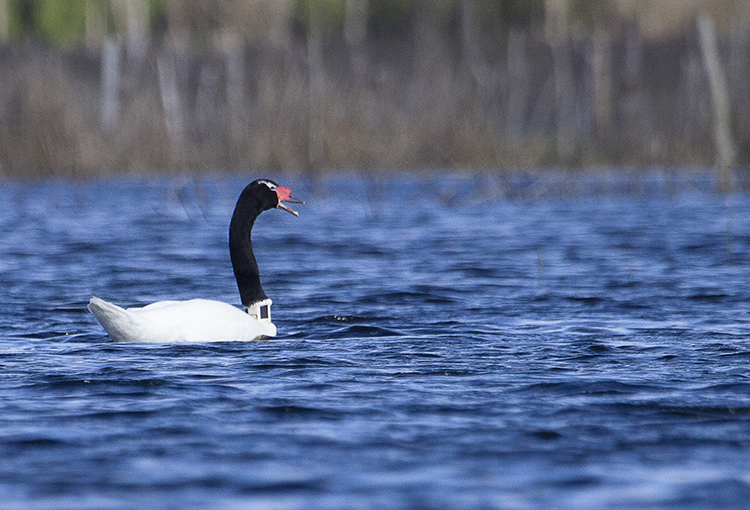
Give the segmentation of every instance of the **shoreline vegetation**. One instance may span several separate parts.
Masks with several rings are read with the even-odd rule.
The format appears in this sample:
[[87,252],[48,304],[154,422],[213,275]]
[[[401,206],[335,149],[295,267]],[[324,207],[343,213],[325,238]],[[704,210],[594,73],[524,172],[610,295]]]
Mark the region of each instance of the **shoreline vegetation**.
[[[254,36],[219,20],[212,29],[194,25],[210,10],[183,8],[178,19],[173,1],[158,3],[134,0],[123,5],[141,5],[141,10],[123,11],[125,29],[118,30],[116,2],[82,2],[86,19],[80,41],[61,43],[21,31],[14,37],[8,30],[0,43],[0,177],[97,176],[125,173],[248,170],[319,172],[341,169],[365,170],[455,168],[501,172],[505,169],[624,167],[632,168],[716,167],[720,187],[731,187],[750,159],[750,26],[697,13],[676,32],[653,36],[636,17],[611,14],[582,25],[559,7],[586,1],[515,2],[535,7],[518,20],[487,9],[484,0],[445,1],[442,11],[426,1],[403,2],[400,13],[377,11],[385,0],[347,0],[324,2],[250,1],[240,14],[228,8],[237,2],[222,2],[226,16],[262,20]],[[97,4],[102,20],[97,30],[90,7]],[[319,7],[325,5],[341,4],[340,13]]]

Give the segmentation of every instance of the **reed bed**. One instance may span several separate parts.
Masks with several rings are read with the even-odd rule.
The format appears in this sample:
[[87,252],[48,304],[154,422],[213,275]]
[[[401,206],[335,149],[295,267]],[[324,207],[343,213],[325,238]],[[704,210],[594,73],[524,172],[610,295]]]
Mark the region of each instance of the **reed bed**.
[[[283,45],[241,43],[214,47],[188,42],[180,46],[154,40],[136,49],[116,41],[108,41],[101,50],[59,49],[28,42],[0,47],[0,175],[5,177],[96,176],[126,172],[230,170],[273,170],[314,172],[336,169],[372,170],[450,168],[504,169],[550,167],[628,166],[632,168],[712,166],[716,158],[713,137],[711,95],[697,35],[692,32],[668,39],[648,40],[633,28],[616,35],[605,33],[551,40],[532,32],[513,32],[502,47],[472,55],[450,38],[424,37],[416,42],[382,40],[354,48],[337,39],[292,38]],[[731,131],[739,168],[750,163],[750,40],[750,31],[737,30],[718,36],[720,55],[729,93]]]

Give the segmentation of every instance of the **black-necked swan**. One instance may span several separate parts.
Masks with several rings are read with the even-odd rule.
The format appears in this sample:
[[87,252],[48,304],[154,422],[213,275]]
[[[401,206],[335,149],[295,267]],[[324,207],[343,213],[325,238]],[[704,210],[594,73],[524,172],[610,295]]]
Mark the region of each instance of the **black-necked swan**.
[[235,276],[245,311],[224,302],[202,299],[183,301],[161,301],[139,308],[122,308],[96,297],[91,298],[88,308],[113,340],[128,342],[188,342],[193,343],[213,341],[247,341],[276,335],[276,326],[271,322],[270,307],[272,302],[262,289],[257,263],[252,248],[251,233],[255,220],[262,212],[275,208],[283,209],[297,216],[297,212],[282,202],[305,204],[291,197],[291,190],[266,179],[253,181],[244,189],[236,204],[229,228],[229,249]]

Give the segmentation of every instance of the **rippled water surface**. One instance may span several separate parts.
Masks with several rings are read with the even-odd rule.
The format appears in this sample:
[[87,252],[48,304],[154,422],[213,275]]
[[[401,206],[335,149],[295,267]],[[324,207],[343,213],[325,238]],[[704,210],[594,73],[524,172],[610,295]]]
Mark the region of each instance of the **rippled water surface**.
[[546,193],[545,182],[445,175],[429,178],[336,176],[315,181],[271,175],[307,201],[299,219],[279,210],[265,212],[256,223],[254,242],[266,293],[271,296],[279,337],[261,342],[188,345],[114,344],[84,307],[92,293],[129,307],[158,300],[200,297],[239,303],[226,245],[229,219],[238,193],[254,176],[189,179],[150,178],[79,183],[0,184],[0,508],[272,508],[291,509],[508,508],[745,508],[750,496],[750,199],[745,195],[717,195],[704,180],[616,180],[563,183],[557,197]]

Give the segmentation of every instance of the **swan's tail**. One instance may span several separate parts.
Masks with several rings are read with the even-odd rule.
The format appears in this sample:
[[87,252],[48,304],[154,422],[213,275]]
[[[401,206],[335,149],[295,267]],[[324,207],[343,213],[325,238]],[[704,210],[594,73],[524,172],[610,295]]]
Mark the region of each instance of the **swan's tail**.
[[96,318],[112,339],[116,341],[129,341],[129,332],[133,330],[134,320],[132,316],[127,310],[92,295],[88,307],[88,309]]

